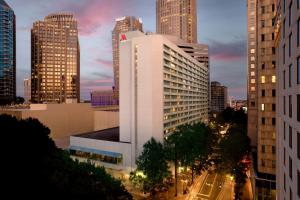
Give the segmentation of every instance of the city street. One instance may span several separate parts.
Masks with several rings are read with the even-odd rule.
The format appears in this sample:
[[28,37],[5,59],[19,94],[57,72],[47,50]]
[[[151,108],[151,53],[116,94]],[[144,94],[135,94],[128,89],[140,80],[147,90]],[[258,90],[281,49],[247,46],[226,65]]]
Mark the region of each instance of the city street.
[[186,199],[187,200],[229,200],[233,199],[233,185],[232,180],[228,177],[219,174],[206,172],[200,176],[195,179],[195,184],[191,187],[190,192]]

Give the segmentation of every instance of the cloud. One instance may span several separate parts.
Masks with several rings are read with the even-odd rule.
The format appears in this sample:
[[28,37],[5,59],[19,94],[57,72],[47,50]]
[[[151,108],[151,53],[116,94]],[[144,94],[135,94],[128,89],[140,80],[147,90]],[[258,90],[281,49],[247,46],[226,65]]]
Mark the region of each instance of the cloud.
[[110,60],[106,60],[101,58],[97,58],[99,59],[96,59],[96,62],[101,65],[107,67],[112,68],[113,66],[113,62]]
[[213,59],[217,61],[223,61],[227,62],[236,61],[240,60],[245,59],[246,55],[246,41],[244,40],[237,40],[229,43],[225,43],[218,41],[214,40],[210,40],[209,44],[210,52],[211,59]]

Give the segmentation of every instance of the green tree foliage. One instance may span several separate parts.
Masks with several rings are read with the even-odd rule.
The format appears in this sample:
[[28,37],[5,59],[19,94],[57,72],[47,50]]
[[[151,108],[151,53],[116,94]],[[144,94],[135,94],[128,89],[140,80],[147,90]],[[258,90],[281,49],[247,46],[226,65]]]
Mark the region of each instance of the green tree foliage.
[[22,97],[17,96],[14,101],[15,104],[23,104],[25,101],[26,100]]
[[[193,171],[195,168],[199,172],[206,169],[211,165],[209,157],[212,152],[212,148],[214,140],[214,136],[210,130],[204,123],[198,123],[193,125],[183,125],[177,128],[175,132],[167,138],[166,143],[167,148],[168,146],[168,158],[172,161],[177,160],[181,166],[186,167],[190,167]],[[174,158],[176,154],[176,159]]]
[[68,153],[56,147],[54,142],[49,136],[50,130],[38,121],[34,119],[18,120],[14,117],[6,115],[0,115],[0,121],[2,148],[6,147],[2,158],[5,162],[3,171],[8,176],[4,179],[1,179],[4,184],[7,191],[15,191],[9,195],[19,194],[27,196],[41,196],[39,197],[55,196],[59,194],[64,195],[94,196],[103,199],[111,200],[116,199],[132,199],[131,195],[129,194],[119,180],[115,180],[113,177],[106,173],[104,168],[96,167],[88,163],[80,163],[71,159]]
[[151,192],[149,193],[154,194],[156,190],[162,188],[164,185],[164,180],[170,175],[169,168],[167,163],[166,154],[163,145],[159,142],[158,142],[152,137],[148,142],[143,145],[143,151],[136,161],[137,168],[136,171],[131,174],[130,180],[136,184],[140,184],[142,189],[146,192]]

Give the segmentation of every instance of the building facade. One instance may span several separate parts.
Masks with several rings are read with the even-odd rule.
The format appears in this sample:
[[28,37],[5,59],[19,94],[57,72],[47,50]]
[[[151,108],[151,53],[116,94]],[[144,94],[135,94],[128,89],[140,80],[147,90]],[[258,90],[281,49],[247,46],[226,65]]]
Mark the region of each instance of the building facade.
[[277,59],[278,67],[276,68],[278,80],[277,85],[277,130],[276,138],[277,142],[277,199],[291,199],[293,200],[300,199],[300,0],[280,0],[279,3],[276,19],[277,23],[276,35]]
[[220,84],[219,82],[214,81],[212,82],[211,83],[211,98],[210,111],[214,113],[222,112],[228,105],[228,92],[227,87]]
[[197,11],[196,0],[156,0],[156,29],[158,34],[170,35],[174,35],[180,38],[185,42],[192,43],[197,43]]
[[175,130],[179,125],[198,122],[208,122],[208,91],[207,87],[208,77],[208,70],[205,65],[200,63],[162,35],[144,35],[139,32],[130,32],[125,34],[128,40],[122,41],[120,51],[121,55],[120,59],[121,63],[120,74],[122,75],[120,85],[120,129],[122,141],[137,143],[137,147],[132,151],[140,153],[143,145],[152,137],[161,141]]
[[110,90],[106,90],[104,91],[95,91],[91,92],[91,104],[93,107],[102,106],[106,106],[119,105],[119,100],[115,98],[114,93],[114,91]]
[[29,79],[24,79],[24,99],[26,104],[30,103],[31,101],[31,80]]
[[12,102],[16,96],[16,23],[15,16],[14,12],[4,0],[0,0],[0,103],[4,104]]
[[276,193],[276,184],[275,180],[276,168],[276,86],[277,79],[276,74],[275,37],[275,30],[276,0],[248,0],[248,134],[251,139],[251,144],[254,150],[253,161],[252,181],[256,199],[275,199]]
[[31,32],[31,92],[32,102],[43,103],[51,102],[62,103],[71,100],[80,102],[80,54],[77,22],[72,14],[59,13],[61,14],[52,14],[45,17],[44,21],[38,21],[34,23]]
[[126,39],[120,37],[120,34],[123,33],[130,31],[134,31],[138,30],[142,32],[143,32],[143,25],[141,19],[131,16],[127,16],[120,18],[116,19],[116,24],[112,32],[112,40],[113,60],[114,80],[114,88],[115,98],[118,99],[119,97],[119,68],[120,64],[119,53],[120,55],[119,46],[120,40]]

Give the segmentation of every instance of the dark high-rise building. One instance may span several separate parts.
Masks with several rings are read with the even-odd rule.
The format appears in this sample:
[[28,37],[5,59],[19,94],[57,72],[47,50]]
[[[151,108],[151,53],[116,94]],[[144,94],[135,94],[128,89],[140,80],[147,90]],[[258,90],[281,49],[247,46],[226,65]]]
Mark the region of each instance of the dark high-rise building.
[[227,88],[227,87],[222,85],[218,82],[213,81],[212,83],[211,81],[211,102],[210,107],[211,105],[210,111],[213,112],[220,112],[224,110],[227,106],[228,95]]
[[15,99],[16,93],[16,37],[15,20],[15,16],[14,12],[4,0],[0,0],[0,103],[9,103]]

